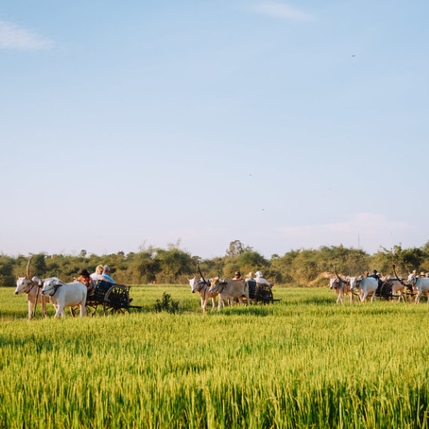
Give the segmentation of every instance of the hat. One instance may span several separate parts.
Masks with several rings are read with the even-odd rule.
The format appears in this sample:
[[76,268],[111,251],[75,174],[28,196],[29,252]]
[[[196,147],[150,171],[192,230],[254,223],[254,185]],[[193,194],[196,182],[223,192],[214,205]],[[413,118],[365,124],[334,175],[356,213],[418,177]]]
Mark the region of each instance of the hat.
[[89,272],[85,269],[82,269],[79,273],[80,276],[88,277],[90,276]]
[[241,273],[238,271],[236,271],[235,274],[235,276],[241,276]]
[[262,279],[263,276],[261,271],[257,271],[255,274],[255,275],[257,278],[261,277]]
[[246,276],[246,278],[251,279],[255,278],[254,277],[254,276],[253,272],[249,272]]
[[424,272],[421,272],[420,275],[421,277],[425,277],[426,276]]
[[107,272],[110,271],[110,267],[106,265],[103,267],[103,270]]

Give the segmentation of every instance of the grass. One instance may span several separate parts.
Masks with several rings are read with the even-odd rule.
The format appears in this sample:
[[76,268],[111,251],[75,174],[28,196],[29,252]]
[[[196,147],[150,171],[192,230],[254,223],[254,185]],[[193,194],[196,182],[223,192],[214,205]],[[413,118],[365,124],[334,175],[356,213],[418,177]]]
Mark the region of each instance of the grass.
[[[27,322],[25,296],[14,296],[12,288],[0,288],[0,427],[5,428],[244,428],[427,428],[429,399],[427,360],[429,356],[429,344],[426,339],[429,305],[391,302],[336,305],[334,295],[327,289],[293,288],[275,288],[274,295],[282,300],[272,305],[228,308],[202,315],[198,295],[190,293],[189,286],[153,285],[132,287],[133,304],[144,307],[124,315],[55,319],[42,319],[39,311],[35,320]],[[180,313],[155,312],[154,307],[165,291],[179,304]]]

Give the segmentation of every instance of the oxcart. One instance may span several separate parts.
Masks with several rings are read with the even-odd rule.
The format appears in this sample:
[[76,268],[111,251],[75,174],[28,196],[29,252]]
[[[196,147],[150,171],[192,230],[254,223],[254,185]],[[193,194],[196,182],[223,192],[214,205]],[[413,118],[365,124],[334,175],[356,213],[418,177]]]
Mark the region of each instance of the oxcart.
[[274,299],[272,289],[272,285],[270,285],[259,283],[254,280],[248,280],[247,282],[249,290],[249,296],[250,300],[252,300],[257,303],[261,302],[264,304],[272,303],[275,301],[280,301],[280,299]]
[[86,306],[88,315],[92,315],[96,314],[98,307],[101,307],[104,314],[107,315],[117,313],[123,313],[128,312],[131,308],[138,309],[143,308],[140,306],[131,305],[132,300],[129,296],[130,286],[119,284],[112,284],[106,281],[96,281],[95,286],[94,295],[88,297]]

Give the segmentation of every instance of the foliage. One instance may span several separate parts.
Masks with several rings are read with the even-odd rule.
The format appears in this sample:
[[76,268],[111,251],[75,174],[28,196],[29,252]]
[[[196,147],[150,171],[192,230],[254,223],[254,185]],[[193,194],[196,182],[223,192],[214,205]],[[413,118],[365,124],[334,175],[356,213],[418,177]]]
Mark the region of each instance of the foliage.
[[[255,250],[236,240],[231,242],[225,256],[203,259],[179,248],[179,243],[169,244],[167,249],[150,246],[142,246],[139,252],[126,254],[121,251],[115,254],[102,255],[88,254],[84,249],[76,256],[56,254],[52,255],[40,254],[33,255],[30,270],[31,274],[43,278],[55,276],[65,281],[70,281],[77,277],[79,271],[84,268],[91,272],[95,271],[96,265],[110,265],[112,277],[119,283],[130,284],[149,284],[156,283],[183,284],[188,282],[188,278],[200,275],[197,268],[199,264],[205,279],[218,276],[231,278],[237,270],[244,276],[250,272],[261,270],[266,278],[275,284],[298,285],[316,285],[323,286],[326,282],[318,280],[322,274],[331,275],[336,272],[348,275],[360,275],[366,270],[371,271],[375,269],[383,274],[392,274],[392,265],[395,264],[398,275],[405,277],[413,270],[429,272],[429,242],[420,248],[403,249],[399,244],[391,249],[382,248],[372,256],[360,249],[348,248],[341,246],[323,246],[318,249],[304,249],[292,250],[282,255],[272,255],[271,259],[267,259]],[[26,275],[28,257],[21,255],[14,257],[0,255],[0,285],[12,286],[17,277]]]
[[178,301],[174,301],[172,300],[170,295],[165,292],[164,292],[161,300],[157,299],[156,304],[155,302],[154,308],[155,312],[159,313],[160,312],[165,311],[171,314],[175,314],[179,312],[179,303]]

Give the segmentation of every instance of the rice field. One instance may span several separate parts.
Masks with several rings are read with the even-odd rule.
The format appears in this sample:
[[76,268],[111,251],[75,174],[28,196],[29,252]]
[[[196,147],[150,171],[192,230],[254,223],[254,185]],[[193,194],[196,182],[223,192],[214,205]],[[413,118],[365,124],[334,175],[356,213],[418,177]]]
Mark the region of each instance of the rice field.
[[[143,305],[142,310],[120,315],[57,319],[42,319],[39,306],[35,320],[28,322],[26,296],[13,296],[13,288],[0,288],[0,428],[255,428],[427,428],[429,407],[429,343],[427,339],[429,324],[429,305],[378,301],[372,303],[335,305],[335,294],[328,289],[274,287],[274,296],[282,300],[271,305],[229,308],[202,314],[198,294],[191,294],[189,286],[153,285],[132,287],[130,294],[135,305]],[[179,304],[180,314],[154,313],[154,304],[166,292]]]

